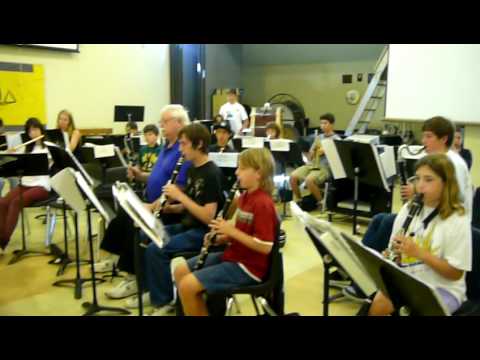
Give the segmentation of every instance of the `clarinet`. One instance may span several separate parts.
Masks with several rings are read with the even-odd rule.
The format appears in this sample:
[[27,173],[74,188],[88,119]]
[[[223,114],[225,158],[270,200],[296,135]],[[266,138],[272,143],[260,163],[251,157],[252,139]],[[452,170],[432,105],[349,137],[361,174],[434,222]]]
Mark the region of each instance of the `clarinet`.
[[[180,171],[180,169],[184,162],[184,156],[182,155],[178,160],[175,166],[174,170],[170,179],[167,183],[166,185],[173,184],[175,184],[177,178]],[[163,192],[159,200],[161,206],[159,211],[154,212],[154,215],[158,218],[160,217],[161,213],[161,212],[167,201],[167,197],[166,196]]]
[[[402,186],[406,186],[408,181],[407,170],[406,165],[406,161],[404,160],[399,160],[398,163],[398,167],[400,178],[401,187]],[[406,201],[406,199],[402,199],[402,202],[405,203]]]
[[[417,216],[423,207],[423,193],[419,193],[415,195],[410,206],[409,212],[405,220],[399,233],[399,235],[407,235],[409,227],[415,216]],[[399,265],[401,260],[401,254],[395,252],[393,245],[393,241],[388,249],[388,253],[387,258],[393,261]]]
[[[195,263],[194,271],[201,269],[204,265],[205,262],[208,255],[209,249],[212,245],[214,245],[217,234],[216,232],[212,231],[207,234],[206,243],[202,246],[200,254],[196,264]],[[234,197],[239,187],[239,181],[237,180],[232,187],[226,200],[224,206],[222,210],[218,215],[216,219],[218,220],[222,219],[224,215],[226,215],[229,210]]]

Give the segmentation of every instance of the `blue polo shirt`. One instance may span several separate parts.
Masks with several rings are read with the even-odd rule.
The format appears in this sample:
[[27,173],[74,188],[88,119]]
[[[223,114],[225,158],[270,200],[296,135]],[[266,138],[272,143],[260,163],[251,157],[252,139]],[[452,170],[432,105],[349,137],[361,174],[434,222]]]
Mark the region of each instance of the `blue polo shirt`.
[[[169,148],[167,144],[160,153],[153,169],[148,179],[146,189],[146,200],[151,203],[160,197],[164,185],[170,180],[176,164],[181,155],[179,148],[179,141]],[[176,184],[184,187],[186,185],[187,175],[187,171],[191,164],[190,160],[183,163],[176,181]]]

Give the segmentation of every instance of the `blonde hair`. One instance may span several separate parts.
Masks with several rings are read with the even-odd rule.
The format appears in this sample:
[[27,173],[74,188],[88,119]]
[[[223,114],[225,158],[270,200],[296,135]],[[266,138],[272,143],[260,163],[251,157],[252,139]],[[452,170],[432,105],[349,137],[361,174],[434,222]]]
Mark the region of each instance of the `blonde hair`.
[[260,171],[261,177],[260,184],[260,188],[266,192],[271,195],[274,189],[273,176],[275,168],[274,161],[271,153],[268,149],[262,148],[261,149],[255,148],[250,148],[240,153],[238,160],[239,164],[243,167],[251,168],[257,171]]
[[445,154],[432,154],[424,157],[417,162],[415,166],[415,171],[422,167],[426,166],[431,169],[434,173],[442,179],[444,185],[439,206],[439,214],[442,219],[446,219],[455,212],[457,212],[461,215],[465,214],[465,209],[460,201],[460,192],[453,163],[450,160]]
[[76,129],[72,113],[69,111],[64,109],[59,112],[57,116],[57,130],[59,127],[59,121],[60,117],[62,114],[66,114],[69,120],[69,124],[67,130],[69,137],[71,137],[74,130]]
[[163,107],[160,113],[160,118],[162,119],[165,113],[170,113],[172,117],[176,119],[180,122],[182,126],[186,126],[190,124],[190,119],[187,110],[181,105],[175,104],[171,104]]

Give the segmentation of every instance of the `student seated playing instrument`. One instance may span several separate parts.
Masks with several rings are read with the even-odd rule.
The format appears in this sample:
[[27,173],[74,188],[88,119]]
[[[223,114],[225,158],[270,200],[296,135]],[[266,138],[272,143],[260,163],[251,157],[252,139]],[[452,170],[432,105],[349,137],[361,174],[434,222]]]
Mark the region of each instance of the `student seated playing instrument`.
[[81,151],[81,140],[82,136],[79,130],[76,129],[72,113],[67,110],[63,110],[58,113],[57,119],[57,128],[68,134],[69,144],[66,144],[72,153],[80,160]]
[[[227,153],[236,151],[233,148],[229,143],[232,136],[233,135],[230,126],[228,122],[224,121],[214,125],[214,134],[216,138],[216,143],[209,145],[209,152],[215,153],[220,152]],[[221,168],[222,174],[222,189],[227,192],[229,191],[236,179],[235,172],[235,168]]]
[[[153,315],[161,315],[173,309],[172,302],[174,298],[171,268],[171,257],[180,252],[192,251],[199,252],[202,245],[204,236],[208,230],[208,225],[223,205],[223,196],[221,186],[221,174],[219,169],[208,157],[208,147],[210,139],[210,135],[206,127],[200,124],[192,124],[179,131],[180,147],[185,159],[191,161],[193,165],[189,169],[187,175],[187,185],[184,193],[174,184],[166,185],[163,190],[169,199],[179,204],[165,204],[163,211],[169,213],[179,213],[183,215],[181,223],[169,225],[165,227],[170,238],[163,248],[159,248],[155,243],[151,242],[145,253],[145,272],[146,288],[150,293],[150,302],[154,308]],[[127,301],[127,306],[136,307],[136,298]]]
[[222,122],[215,124],[213,128],[214,130],[214,134],[216,138],[216,143],[209,145],[209,152],[234,152],[233,147],[228,144],[233,134],[230,126],[228,122],[222,120]]
[[238,203],[238,213],[235,225],[223,220],[213,220],[210,225],[211,230],[217,233],[215,244],[230,244],[223,253],[213,253],[207,257],[204,267],[197,271],[193,271],[198,260],[198,256],[188,260],[186,264],[178,265],[174,273],[177,286],[185,314],[193,316],[208,315],[206,303],[203,297],[203,292],[227,291],[240,286],[259,284],[267,274],[269,263],[269,257],[275,237],[278,220],[274,204],[271,195],[273,188],[273,159],[271,153],[266,149],[247,149],[240,154],[237,173],[241,188],[246,190],[240,197]]
[[[451,313],[455,312],[466,299],[466,291],[465,272],[470,271],[472,262],[471,224],[465,209],[460,200],[460,193],[455,173],[455,169],[448,157],[442,154],[424,156],[416,165],[415,191],[423,194],[424,205],[419,215],[414,218],[407,231],[408,236],[398,235],[409,211],[410,202],[404,205],[395,220],[390,238],[390,242],[395,252],[401,255],[400,266],[410,273],[434,287],[447,306]],[[398,309],[394,309],[391,300],[384,294],[378,291],[369,310],[369,315],[387,315]]]
[[[181,155],[178,134],[182,128],[190,123],[189,116],[183,106],[171,104],[164,107],[160,113],[160,123],[167,143],[160,153],[151,173],[142,172],[138,167],[129,167],[129,176],[139,182],[146,182],[145,194],[146,206],[151,212],[157,207],[157,203],[162,194],[162,188],[171,178],[177,163]],[[133,295],[138,291],[135,278],[134,255],[134,236],[136,231],[130,218],[124,211],[120,210],[116,217],[110,223],[106,231],[100,247],[112,255],[95,264],[95,272],[110,272],[116,263],[119,269],[128,273],[124,280],[105,293],[109,298],[120,299]],[[185,187],[187,179],[187,171],[192,162],[185,161],[180,169],[176,182],[179,187]],[[180,216],[173,214],[162,214],[163,223],[177,223]]]
[[[50,189],[50,180],[48,175],[44,176],[26,176],[22,177],[22,185],[14,188],[4,197],[0,198],[0,249],[5,249],[15,229],[21,209],[20,204],[22,202],[24,208],[35,202],[44,200],[48,198]],[[25,132],[31,140],[45,134],[45,128],[38,119],[34,118],[29,118],[25,125]],[[44,144],[43,138],[18,150],[19,153],[45,153],[49,154],[48,149]],[[22,198],[19,197],[22,193]]]
[[158,143],[158,139],[159,131],[155,125],[151,124],[144,127],[143,131],[144,135],[147,145],[141,146],[139,153],[140,171],[147,173],[151,173],[152,169],[156,162],[159,154],[162,148]]
[[333,114],[328,113],[320,116],[320,123],[323,133],[316,138],[310,149],[309,154],[311,163],[300,167],[293,172],[290,177],[290,182],[292,190],[297,199],[301,199],[300,184],[305,180],[308,189],[315,198],[319,206],[323,197],[322,191],[320,188],[331,176],[328,162],[321,144],[321,141],[329,138],[332,139],[338,139],[340,138],[334,131],[335,118]]

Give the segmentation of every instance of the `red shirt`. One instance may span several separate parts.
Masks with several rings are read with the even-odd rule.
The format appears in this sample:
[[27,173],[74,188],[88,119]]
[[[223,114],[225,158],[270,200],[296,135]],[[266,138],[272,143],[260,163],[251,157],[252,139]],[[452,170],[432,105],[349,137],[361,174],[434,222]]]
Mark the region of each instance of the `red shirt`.
[[[251,193],[245,192],[240,196],[238,203],[238,213],[236,219],[236,228],[245,233],[256,238],[261,241],[268,242],[274,242],[278,220],[274,203],[270,195],[260,189],[258,189]],[[269,254],[264,254],[251,249],[240,242],[232,239],[231,245],[225,250],[223,257],[223,261],[237,262],[249,275],[260,282],[265,276],[267,272],[269,264]]]

